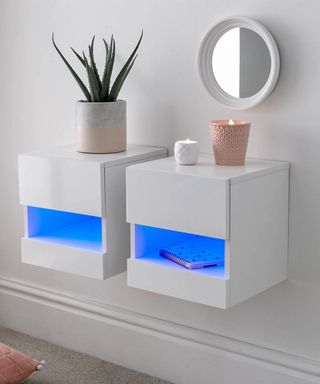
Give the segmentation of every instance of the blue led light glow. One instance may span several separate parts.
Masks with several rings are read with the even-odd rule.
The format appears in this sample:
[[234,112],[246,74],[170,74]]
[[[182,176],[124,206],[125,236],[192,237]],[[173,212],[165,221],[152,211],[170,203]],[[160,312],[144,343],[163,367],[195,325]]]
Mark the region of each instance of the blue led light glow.
[[186,242],[194,241],[202,247],[213,252],[221,258],[225,258],[225,240],[197,235],[164,229],[135,224],[135,257],[144,261],[154,263],[166,267],[183,270],[192,273],[211,275],[220,278],[225,278],[225,270],[224,265],[197,269],[191,271],[178,264],[159,255],[159,251],[160,249]]
[[93,216],[73,213],[28,206],[27,208],[28,224],[28,237],[37,240],[72,247],[90,250],[91,251],[102,252],[102,218]]

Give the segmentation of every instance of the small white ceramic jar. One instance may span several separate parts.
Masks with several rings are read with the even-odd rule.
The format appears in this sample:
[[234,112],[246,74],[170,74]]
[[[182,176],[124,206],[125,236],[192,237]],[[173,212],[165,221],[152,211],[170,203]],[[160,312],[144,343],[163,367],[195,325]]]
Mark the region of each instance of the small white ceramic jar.
[[187,139],[187,140],[176,141],[175,143],[174,150],[175,159],[178,164],[183,165],[192,165],[196,164],[197,161],[199,156],[199,149],[198,142],[196,141],[191,140]]

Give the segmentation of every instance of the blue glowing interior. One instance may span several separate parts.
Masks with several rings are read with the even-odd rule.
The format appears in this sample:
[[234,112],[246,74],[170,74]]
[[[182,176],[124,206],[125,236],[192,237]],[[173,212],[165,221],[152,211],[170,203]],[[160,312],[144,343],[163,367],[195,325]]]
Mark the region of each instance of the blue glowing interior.
[[101,252],[102,250],[102,218],[98,217],[74,213],[27,206],[28,228],[28,237],[41,241],[94,251]]
[[225,240],[192,234],[141,225],[135,224],[135,257],[144,261],[154,263],[166,267],[185,271],[189,273],[193,273],[211,275],[217,277],[225,278],[225,269],[224,265],[220,266],[216,266],[197,269],[191,271],[159,255],[159,249],[168,247],[195,240],[208,250],[213,251],[221,257],[225,258]]

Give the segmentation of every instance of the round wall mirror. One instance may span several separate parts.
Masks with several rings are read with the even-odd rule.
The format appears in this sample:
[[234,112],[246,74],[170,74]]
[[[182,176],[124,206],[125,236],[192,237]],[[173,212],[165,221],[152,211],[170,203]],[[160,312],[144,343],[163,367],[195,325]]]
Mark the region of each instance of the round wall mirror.
[[258,104],[270,94],[276,84],[280,67],[279,53],[275,42],[269,31],[262,25],[254,20],[242,17],[237,17],[222,21],[211,29],[205,37],[200,48],[199,59],[200,74],[206,88],[215,99],[224,105],[234,109],[248,109]]

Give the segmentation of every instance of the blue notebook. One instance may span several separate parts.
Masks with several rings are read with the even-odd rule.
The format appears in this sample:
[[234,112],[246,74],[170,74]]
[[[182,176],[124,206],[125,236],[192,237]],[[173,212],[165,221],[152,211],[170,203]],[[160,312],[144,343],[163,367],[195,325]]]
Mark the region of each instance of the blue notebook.
[[191,269],[195,269],[213,266],[218,266],[224,264],[224,256],[216,253],[212,250],[205,248],[201,246],[201,242],[193,241],[188,241],[183,243],[160,249],[159,254],[164,257],[186,268]]

